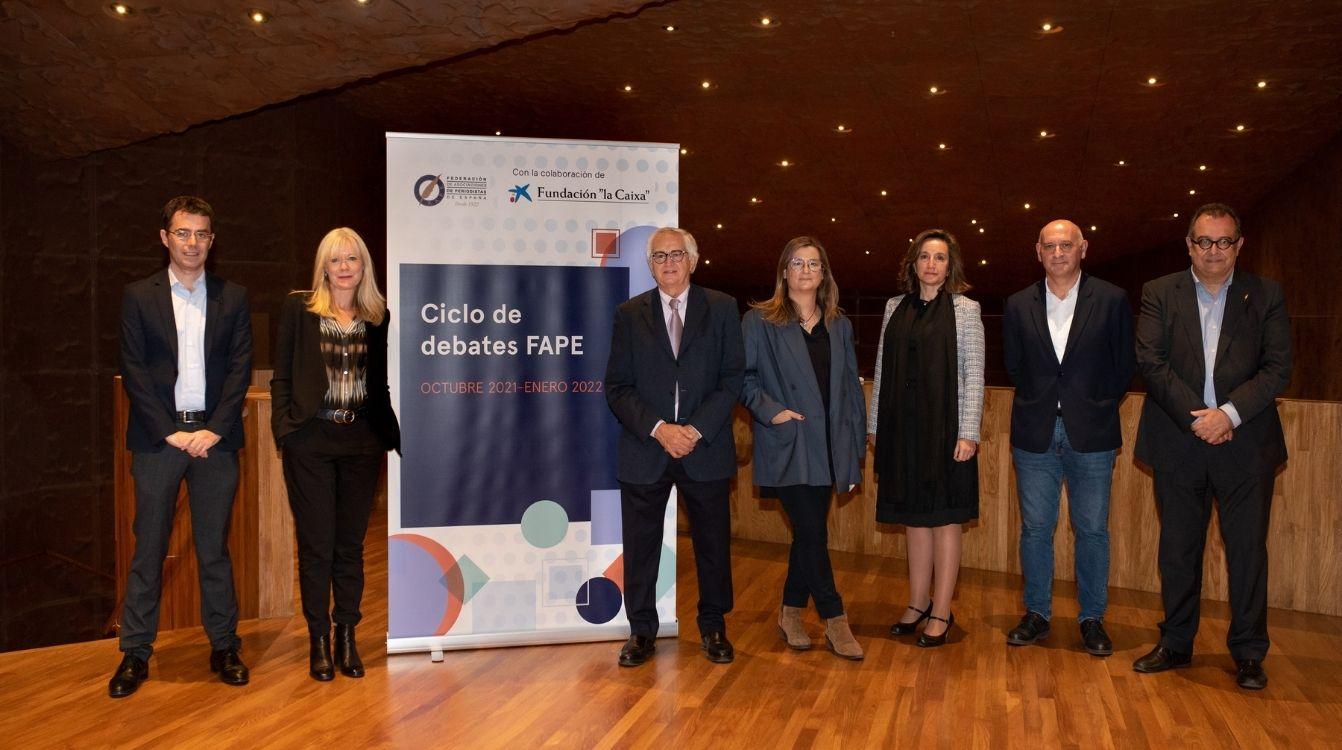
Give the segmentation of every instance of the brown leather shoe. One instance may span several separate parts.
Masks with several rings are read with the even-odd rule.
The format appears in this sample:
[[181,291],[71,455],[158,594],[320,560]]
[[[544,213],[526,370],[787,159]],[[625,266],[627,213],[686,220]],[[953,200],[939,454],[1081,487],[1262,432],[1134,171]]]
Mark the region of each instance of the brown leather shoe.
[[810,650],[813,644],[802,623],[800,608],[783,605],[780,611],[778,622],[780,632],[788,647],[795,650]]
[[852,634],[846,614],[826,619],[825,639],[830,651],[843,658],[855,661],[861,660],[865,657],[862,649]]

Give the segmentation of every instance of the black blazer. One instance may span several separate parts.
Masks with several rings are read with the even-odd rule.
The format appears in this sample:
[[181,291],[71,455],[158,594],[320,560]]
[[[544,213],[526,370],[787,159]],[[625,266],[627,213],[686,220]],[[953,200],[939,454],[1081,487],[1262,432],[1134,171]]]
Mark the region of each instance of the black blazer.
[[1083,273],[1078,282],[1076,306],[1062,362],[1058,361],[1049,330],[1046,310],[1047,286],[1044,279],[1010,296],[1003,317],[1003,346],[1006,370],[1015,388],[1011,418],[1011,444],[1023,451],[1045,453],[1051,442],[1059,402],[1070,446],[1081,453],[1114,450],[1123,444],[1118,409],[1135,371],[1133,317],[1125,292],[1117,286]]
[[1236,269],[1228,294],[1213,373],[1217,404],[1232,403],[1242,420],[1232,439],[1218,446],[1208,446],[1191,432],[1191,411],[1206,408],[1203,398],[1205,368],[1200,320],[1193,277],[1188,269],[1148,282],[1143,289],[1141,311],[1136,328],[1136,359],[1148,390],[1138,429],[1135,457],[1157,470],[1172,471],[1191,464],[1195,450],[1210,450],[1217,470],[1259,474],[1271,471],[1286,460],[1287,453],[1275,399],[1289,384],[1292,366],[1290,325],[1281,288],[1274,282]]
[[[703,437],[692,452],[681,460],[686,473],[696,482],[731,478],[736,472],[735,445],[731,423],[732,411],[740,394],[744,373],[744,351],[736,301],[728,295],[696,285],[690,285],[679,358],[673,357],[658,290],[652,289],[621,304],[615,314],[605,387],[608,404],[624,429],[620,433],[617,476],[620,481],[638,484],[651,484],[662,478],[670,457],[651,433],[658,420],[694,426]],[[675,419],[675,390],[678,382],[680,390],[680,420]]]
[[[306,310],[308,292],[294,292],[289,295],[283,304],[274,352],[274,369],[271,384],[272,412],[272,429],[276,444],[282,447],[284,439],[306,425],[324,405],[328,384],[325,362],[321,354],[320,317]],[[387,341],[390,311],[381,324],[365,326],[367,351],[365,415],[381,445],[387,450],[400,450],[399,426],[390,401],[387,370]]]
[[[166,268],[144,279],[125,286],[121,314],[121,376],[131,404],[126,436],[127,447],[133,451],[161,451],[167,437],[176,431],[174,391],[178,374],[178,341],[168,273]],[[251,376],[252,335],[248,299],[245,288],[207,272],[203,277],[206,284],[205,366],[206,428],[220,436],[216,450],[239,451],[244,442],[241,414]]]

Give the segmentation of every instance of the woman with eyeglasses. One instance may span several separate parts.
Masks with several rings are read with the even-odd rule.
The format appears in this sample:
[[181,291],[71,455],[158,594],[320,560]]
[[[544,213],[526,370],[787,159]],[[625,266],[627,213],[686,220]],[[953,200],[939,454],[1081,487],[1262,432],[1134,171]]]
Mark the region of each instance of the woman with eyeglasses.
[[838,308],[838,291],[824,248],[816,238],[803,236],[788,241],[778,261],[774,294],[770,299],[752,304],[742,323],[746,355],[746,368],[741,400],[753,416],[753,481],[766,494],[776,493],[792,525],[793,534],[778,623],[782,637],[792,649],[805,650],[813,646],[800,615],[811,599],[824,622],[826,646],[841,658],[862,660],[864,651],[853,636],[835,581],[828,552],[827,521],[832,491],[848,492],[861,481],[861,462],[866,450],[863,436],[864,402],[857,370],[852,325]]
[[867,430],[875,448],[874,470],[878,477],[877,522],[905,525],[907,531],[910,601],[903,615],[890,629],[892,635],[909,635],[924,626],[916,644],[921,647],[943,646],[954,620],[951,608],[961,558],[962,524],[978,517],[977,449],[984,393],[984,334],[979,304],[962,295],[968,288],[958,243],[950,232],[932,228],[916,236],[900,265],[903,293],[887,302],[879,342]]
[[[365,671],[354,641],[364,584],[363,543],[386,451],[400,449],[399,427],[390,402],[387,377],[387,304],[375,281],[372,261],[365,243],[353,229],[339,228],[330,231],[319,244],[313,268],[312,291],[293,292],[284,302],[276,341],[272,382],[272,428],[276,444],[282,448],[282,465],[298,542],[301,602],[310,637],[310,675],[319,682],[333,679],[336,665],[344,676],[361,678]],[[335,622],[335,651],[333,663],[331,622]]]

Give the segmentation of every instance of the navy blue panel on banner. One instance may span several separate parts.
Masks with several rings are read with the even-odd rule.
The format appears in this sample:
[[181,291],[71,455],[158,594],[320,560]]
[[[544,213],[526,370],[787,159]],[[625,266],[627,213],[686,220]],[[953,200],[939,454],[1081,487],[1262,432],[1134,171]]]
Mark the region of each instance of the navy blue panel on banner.
[[565,508],[569,521],[590,521],[591,491],[617,488],[614,459],[619,427],[606,402],[603,386],[614,309],[630,296],[628,268],[563,266],[401,264],[400,307],[402,461],[401,466],[401,524],[402,528],[520,523],[523,512],[534,502],[550,499]]

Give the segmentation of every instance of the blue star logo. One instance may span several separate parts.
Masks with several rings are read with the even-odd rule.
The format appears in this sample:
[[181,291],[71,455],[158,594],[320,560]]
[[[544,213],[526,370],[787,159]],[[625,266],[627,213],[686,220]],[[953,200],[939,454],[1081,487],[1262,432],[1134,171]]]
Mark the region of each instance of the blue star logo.
[[507,191],[513,195],[509,198],[510,203],[516,203],[524,198],[529,202],[534,202],[529,194],[530,183],[525,185],[515,186]]

